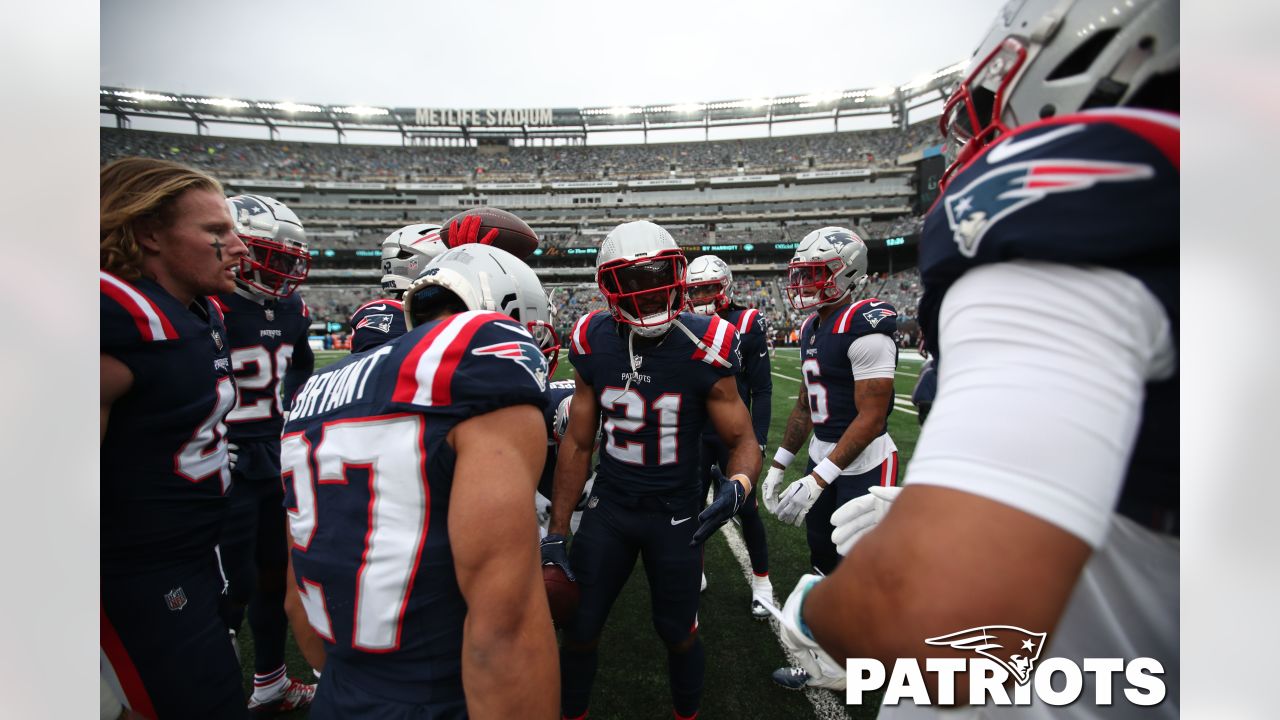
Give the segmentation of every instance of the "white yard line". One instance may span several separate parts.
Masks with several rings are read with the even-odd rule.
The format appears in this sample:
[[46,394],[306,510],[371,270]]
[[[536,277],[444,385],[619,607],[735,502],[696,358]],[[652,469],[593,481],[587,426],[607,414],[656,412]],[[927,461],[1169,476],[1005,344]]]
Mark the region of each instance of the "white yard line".
[[[822,720],[848,719],[846,708],[832,691],[815,688],[805,688],[804,694],[814,708],[814,716]],[[741,568],[749,589],[753,573],[745,544],[733,523],[726,523],[721,529],[731,551]],[[770,617],[769,623],[779,645],[787,656],[788,662],[795,663],[795,659],[780,638],[777,618]],[[776,596],[771,601],[778,607],[782,607]],[[786,690],[779,687],[777,691],[786,692]]]

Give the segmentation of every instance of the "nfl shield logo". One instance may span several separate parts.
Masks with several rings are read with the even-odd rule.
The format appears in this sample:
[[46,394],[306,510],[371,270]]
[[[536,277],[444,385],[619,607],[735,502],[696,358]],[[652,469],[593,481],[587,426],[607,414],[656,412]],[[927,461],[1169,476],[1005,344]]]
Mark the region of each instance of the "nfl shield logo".
[[272,308],[265,308],[264,313],[265,319],[269,322],[274,321],[275,313]]
[[188,601],[184,591],[182,587],[178,587],[167,592],[164,597],[167,606],[170,611],[180,611],[185,607]]
[[211,336],[215,344],[216,348],[219,352],[223,350],[224,346],[223,341],[220,335],[217,330],[211,330]]

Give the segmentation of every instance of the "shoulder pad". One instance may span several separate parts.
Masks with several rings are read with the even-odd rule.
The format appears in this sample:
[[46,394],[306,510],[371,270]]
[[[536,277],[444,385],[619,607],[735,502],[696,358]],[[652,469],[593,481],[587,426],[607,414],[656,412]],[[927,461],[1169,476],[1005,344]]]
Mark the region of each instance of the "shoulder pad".
[[570,355],[587,355],[591,354],[590,338],[594,329],[601,326],[601,322],[595,322],[599,318],[609,317],[603,310],[597,310],[580,317],[574,325],[570,335]]
[[874,298],[869,298],[852,305],[837,316],[832,332],[836,334],[847,334],[857,336],[879,332],[880,333],[891,334],[896,328],[897,312],[891,303]]
[[758,309],[753,308],[743,309],[737,319],[736,327],[740,335],[744,336],[752,332],[759,332],[763,333],[764,329],[763,319],[760,314]]
[[691,359],[700,360],[709,364],[716,364],[715,357],[719,357],[722,361],[730,361],[730,354],[733,348],[735,337],[737,332],[733,324],[715,315],[709,316],[683,314],[679,317],[681,322],[685,322],[687,317],[699,318],[706,322],[705,330],[699,322],[687,323],[688,329],[694,334],[700,336],[702,347],[695,344]]
[[352,333],[351,341],[352,351],[358,353],[370,349],[406,333],[407,327],[401,302],[393,299],[367,303],[355,311],[351,317],[349,323]]
[[178,332],[161,308],[138,287],[108,272],[100,270],[100,320],[104,344],[118,344],[122,342],[152,342],[178,339]]
[[[498,403],[494,407],[526,401],[525,395],[536,396],[539,407],[545,405],[547,374],[546,359],[527,330],[509,316],[487,311],[469,311],[450,316],[425,326],[426,332],[416,336],[411,348],[401,363],[391,400],[421,406],[446,406],[484,398],[511,401]],[[518,367],[525,372],[514,372]]]

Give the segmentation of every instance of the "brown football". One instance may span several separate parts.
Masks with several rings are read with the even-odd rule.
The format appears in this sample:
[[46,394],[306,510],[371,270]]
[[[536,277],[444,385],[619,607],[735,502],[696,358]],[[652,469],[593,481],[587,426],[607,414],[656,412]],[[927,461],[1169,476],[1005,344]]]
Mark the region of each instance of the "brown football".
[[521,259],[529,257],[538,246],[539,240],[536,234],[528,224],[512,213],[494,207],[480,207],[467,210],[452,217],[444,223],[440,233],[440,238],[448,248],[455,246],[448,235],[455,221],[460,226],[464,218],[478,215],[481,219],[481,225],[476,237],[483,238],[493,229],[499,231],[491,244],[512,254]]
[[556,628],[563,628],[568,625],[577,609],[580,599],[580,589],[577,583],[568,579],[564,571],[559,566],[552,564],[542,566],[544,584],[546,589],[553,622]]

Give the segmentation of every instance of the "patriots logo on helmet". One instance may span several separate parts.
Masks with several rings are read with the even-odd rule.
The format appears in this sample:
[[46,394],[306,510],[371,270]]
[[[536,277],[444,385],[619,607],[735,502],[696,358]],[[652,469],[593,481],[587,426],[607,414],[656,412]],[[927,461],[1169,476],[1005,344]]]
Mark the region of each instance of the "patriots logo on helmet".
[[974,257],[984,236],[1001,220],[1019,210],[1052,194],[1086,190],[1102,182],[1123,182],[1152,178],[1155,172],[1151,166],[1143,164],[1065,159],[1038,159],[995,168],[983,174],[960,190],[947,195],[944,203],[948,222],[959,250],[965,257]]
[[838,247],[853,241],[853,236],[851,233],[843,231],[833,231],[822,236],[824,239],[833,245]]
[[393,314],[369,314],[360,319],[354,329],[358,330],[366,327],[381,332],[385,334],[390,332],[393,319]]
[[479,356],[490,355],[514,361],[533,377],[541,391],[545,391],[547,386],[547,368],[546,359],[541,350],[528,342],[516,342],[499,343],[473,349],[471,354]]
[[879,322],[887,317],[896,316],[896,312],[887,308],[876,308],[864,313],[863,316],[874,329]]
[[1027,684],[1041,653],[1048,633],[1036,633],[1014,626],[997,625],[969,629],[925,640],[928,645],[947,646],[960,650],[969,650],[996,662],[1013,674],[1018,684]]

